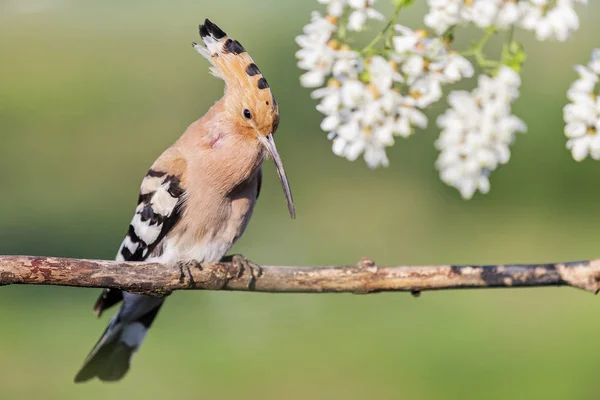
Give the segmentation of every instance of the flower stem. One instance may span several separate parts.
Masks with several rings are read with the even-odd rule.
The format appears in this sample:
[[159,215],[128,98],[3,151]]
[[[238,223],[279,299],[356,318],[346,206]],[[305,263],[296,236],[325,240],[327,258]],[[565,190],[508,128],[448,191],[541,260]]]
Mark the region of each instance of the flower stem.
[[496,32],[495,26],[485,29],[485,33],[478,42],[474,43],[471,48],[465,51],[461,52],[461,55],[466,56],[483,57],[485,60],[485,56],[483,54],[483,50],[489,40]]
[[512,25],[509,30],[508,34],[507,43],[512,43],[514,41],[514,37],[515,27],[516,26]]
[[509,32],[507,36],[507,40],[503,47],[502,53],[501,64],[508,66],[519,73],[526,59],[526,53],[522,44],[514,40],[514,27],[512,27]]
[[347,25],[348,21],[347,16],[347,11],[345,11],[345,13],[343,17],[340,22],[339,27],[337,31],[337,36],[339,40],[343,43],[345,41],[347,32]]
[[471,48],[467,50],[460,53],[461,55],[466,56],[470,56],[474,57],[477,63],[480,67],[485,69],[496,68],[501,65],[501,62],[494,60],[487,59],[483,51],[488,42],[495,33],[497,32],[495,27],[492,26],[486,29],[484,34],[479,41],[473,44]]
[[386,25],[370,43],[361,50],[361,54],[366,55],[372,53],[375,45],[384,38],[384,46],[387,50],[393,46],[391,41],[393,33],[393,28],[397,21],[399,14],[400,10],[406,5],[410,3],[410,0],[400,0],[397,4],[391,19]]
[[385,37],[384,43],[384,47],[388,49],[392,47],[392,39],[394,30],[394,26],[396,25],[399,15],[401,8],[409,3],[406,1],[399,1],[393,14],[391,19],[386,28]]

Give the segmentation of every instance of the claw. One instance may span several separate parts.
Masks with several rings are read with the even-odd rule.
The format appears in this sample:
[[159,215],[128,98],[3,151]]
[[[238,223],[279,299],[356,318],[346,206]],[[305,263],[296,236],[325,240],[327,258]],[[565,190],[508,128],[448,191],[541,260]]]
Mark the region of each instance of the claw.
[[180,272],[179,280],[182,284],[187,280],[189,288],[194,287],[195,283],[191,270],[195,268],[201,270],[203,269],[200,263],[191,260],[189,261],[182,262],[179,264]]
[[258,265],[249,260],[240,254],[236,254],[231,257],[231,262],[239,269],[241,277],[247,270],[250,276],[250,280],[248,286],[249,289],[254,289],[256,281],[256,279],[262,275],[262,268]]

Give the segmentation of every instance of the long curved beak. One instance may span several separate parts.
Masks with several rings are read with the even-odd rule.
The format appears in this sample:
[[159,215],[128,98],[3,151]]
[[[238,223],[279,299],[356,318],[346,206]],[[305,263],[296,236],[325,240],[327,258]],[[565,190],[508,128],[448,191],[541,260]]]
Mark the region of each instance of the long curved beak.
[[285,172],[282,161],[278,153],[274,140],[273,136],[274,135],[270,134],[266,136],[258,135],[258,137],[261,142],[265,147],[269,155],[273,160],[275,164],[278,175],[284,191],[287,202],[289,214],[290,214],[291,218],[295,218],[295,211],[292,194],[289,185]]

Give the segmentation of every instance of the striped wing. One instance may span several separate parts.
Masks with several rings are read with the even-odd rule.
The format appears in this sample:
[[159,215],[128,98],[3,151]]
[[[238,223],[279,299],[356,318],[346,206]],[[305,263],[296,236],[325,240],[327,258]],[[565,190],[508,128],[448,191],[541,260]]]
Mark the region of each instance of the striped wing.
[[[170,230],[175,226],[181,217],[184,191],[181,184],[181,177],[175,174],[170,174],[153,167],[146,175],[142,183],[137,207],[126,236],[121,245],[116,258],[117,261],[144,261],[150,256]],[[95,304],[94,309],[98,316],[105,310],[124,299],[121,291],[112,289],[105,289]]]
[[182,199],[183,191],[179,177],[151,169],[145,177],[141,187],[135,214],[130,224],[128,232],[119,250],[116,260],[137,261],[144,261],[178,221],[181,214]]

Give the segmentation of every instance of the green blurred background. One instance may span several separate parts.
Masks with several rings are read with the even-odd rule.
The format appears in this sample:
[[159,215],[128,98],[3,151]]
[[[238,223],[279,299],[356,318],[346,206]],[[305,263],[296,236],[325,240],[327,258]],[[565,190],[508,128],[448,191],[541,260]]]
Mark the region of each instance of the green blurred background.
[[[530,34],[518,32],[530,56],[523,72],[522,96],[514,109],[527,123],[530,131],[517,139],[511,162],[492,174],[492,192],[467,202],[439,181],[434,165],[435,116],[443,110],[443,101],[431,111],[430,129],[407,140],[399,139],[389,153],[391,167],[372,171],[361,162],[350,163],[332,154],[308,91],[298,85],[294,39],[318,5],[316,1],[155,1],[0,0],[0,167],[3,187],[0,199],[0,253],[113,259],[132,214],[140,180],[153,160],[222,95],[222,82],[209,76],[206,62],[190,48],[200,22],[207,16],[244,44],[268,79],[279,102],[282,116],[277,139],[294,192],[298,218],[290,221],[273,166],[267,164],[262,195],[248,230],[234,250],[262,264],[315,265],[355,263],[365,255],[382,264],[547,262],[598,257],[599,163],[573,161],[564,147],[562,108],[569,83],[576,77],[571,65],[588,61],[591,48],[599,45],[598,2],[579,8],[582,27],[568,44],[534,42]],[[213,398],[284,399],[477,399],[598,398],[600,306],[597,299],[582,291],[565,288],[430,292],[416,299],[407,294],[351,295],[280,295],[236,293],[180,292],[170,297],[126,379],[118,384],[73,385],[72,378],[109,319],[96,320],[91,309],[99,290],[70,288],[13,286],[0,288],[0,399]],[[423,5],[402,15],[402,22],[419,26]],[[390,5],[380,0],[381,9],[390,11]]]

